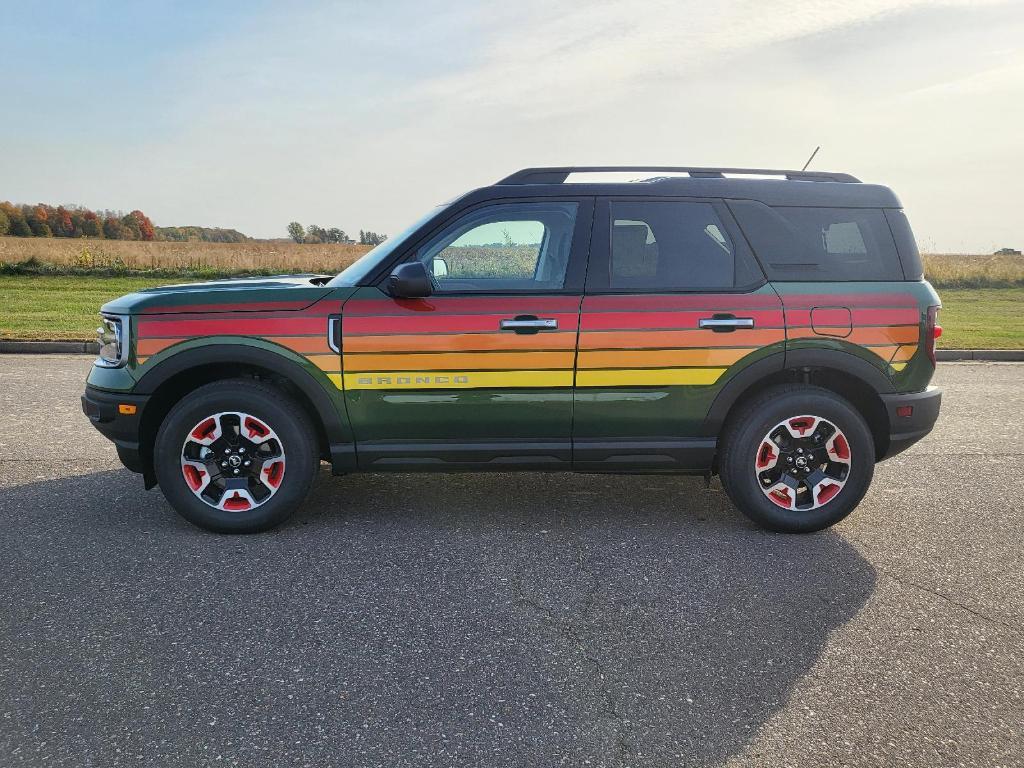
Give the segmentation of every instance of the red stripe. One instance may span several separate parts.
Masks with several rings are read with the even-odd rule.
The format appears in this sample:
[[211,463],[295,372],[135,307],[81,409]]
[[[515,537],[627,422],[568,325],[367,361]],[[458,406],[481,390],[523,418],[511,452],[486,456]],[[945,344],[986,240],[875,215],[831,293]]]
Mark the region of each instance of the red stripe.
[[[854,326],[869,325],[912,325],[920,322],[920,316],[917,309],[863,309],[851,308],[852,322]],[[805,309],[787,309],[786,316],[787,326],[811,326],[811,310]],[[819,309],[815,314],[815,325],[821,326],[829,323],[819,318],[819,313],[823,311]],[[842,320],[836,324],[840,325],[848,325],[849,321],[843,312]]]
[[[343,314],[343,334],[348,335],[455,333],[498,332],[500,321],[515,316],[510,313],[488,315],[473,315],[469,314],[413,316],[409,317],[380,316],[352,317]],[[542,317],[558,320],[558,331],[572,331],[577,329],[577,313],[565,314],[543,312]],[[538,345],[542,340],[538,334]]]
[[231,318],[215,319],[171,321],[161,321],[143,320],[139,322],[139,338],[160,336],[165,337],[207,336],[214,335],[269,336],[327,334],[327,324],[323,318],[311,318],[303,316],[268,319],[257,318],[244,319],[232,314]]
[[[850,326],[852,314],[848,309],[842,308],[817,308],[810,312],[813,316],[814,325],[821,326]],[[806,311],[804,310],[798,310],[791,313],[797,315]],[[788,314],[786,319],[790,319]]]
[[313,307],[300,311],[279,311],[257,312],[239,311],[225,312],[166,314],[155,316],[146,315],[144,322],[151,323],[159,323],[176,322],[190,320],[213,320],[221,322],[232,322],[236,320],[267,320],[293,318],[297,317],[324,318],[331,314],[338,314],[340,310],[340,303],[333,303],[333,306]]
[[[699,311],[618,313],[614,312],[594,313],[584,313],[581,322],[581,330],[587,331],[598,330],[677,329],[699,328],[699,319],[711,317],[713,313],[706,310]],[[768,310],[760,311],[742,310],[739,316],[753,318],[756,327],[783,326],[783,315],[781,311]]]
[[219,312],[256,311],[291,311],[300,310],[313,305],[317,300],[262,302],[248,302],[239,296],[239,301],[235,303],[226,303],[194,304],[171,306],[154,306],[144,308],[140,314],[171,314],[194,313],[202,314]]
[[576,312],[579,308],[580,296],[555,296],[551,297],[505,297],[483,298],[433,297],[422,299],[356,299],[348,301],[344,306],[344,314],[352,316],[421,315],[432,313],[444,314],[475,313],[485,314],[506,313],[510,316],[518,314],[531,314],[559,312]]
[[727,312],[736,309],[776,309],[781,307],[781,303],[778,297],[770,295],[705,294],[701,295],[653,295],[589,296],[584,299],[584,311],[677,310],[707,310]]
[[811,308],[819,306],[826,307],[910,307],[917,308],[918,304],[916,299],[913,295],[905,293],[863,293],[861,294],[783,294],[782,299],[786,308]]

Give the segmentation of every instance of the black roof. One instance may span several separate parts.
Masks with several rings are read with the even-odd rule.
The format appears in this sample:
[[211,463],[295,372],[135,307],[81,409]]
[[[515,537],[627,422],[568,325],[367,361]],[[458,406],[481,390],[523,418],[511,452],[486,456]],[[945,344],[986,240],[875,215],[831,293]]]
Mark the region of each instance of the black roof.
[[[665,166],[580,166],[528,168],[519,171],[471,195],[485,197],[562,196],[567,194],[629,196],[680,196],[754,200],[775,206],[800,206],[901,208],[901,202],[888,187],[860,182],[857,178],[845,173],[766,169],[720,168]],[[638,176],[632,181],[569,182],[571,174],[634,172]],[[658,175],[686,173],[686,177]]]

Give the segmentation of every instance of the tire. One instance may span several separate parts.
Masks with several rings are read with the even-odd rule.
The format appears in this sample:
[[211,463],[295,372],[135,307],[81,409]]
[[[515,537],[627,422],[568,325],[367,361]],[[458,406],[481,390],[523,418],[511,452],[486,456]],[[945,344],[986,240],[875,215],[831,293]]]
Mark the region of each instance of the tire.
[[208,383],[185,396],[171,409],[161,425],[154,444],[154,470],[165,498],[182,517],[198,526],[219,533],[255,533],[275,527],[290,517],[308,494],[319,462],[313,427],[303,409],[277,389],[264,383],[243,379],[231,379]]
[[760,526],[777,532],[806,533],[828,528],[848,516],[865,495],[872,479],[875,461],[875,445],[869,428],[861,415],[848,401],[831,391],[817,386],[792,384],[771,387],[744,404],[729,420],[723,435],[724,446],[719,459],[719,470],[724,489],[741,512]]

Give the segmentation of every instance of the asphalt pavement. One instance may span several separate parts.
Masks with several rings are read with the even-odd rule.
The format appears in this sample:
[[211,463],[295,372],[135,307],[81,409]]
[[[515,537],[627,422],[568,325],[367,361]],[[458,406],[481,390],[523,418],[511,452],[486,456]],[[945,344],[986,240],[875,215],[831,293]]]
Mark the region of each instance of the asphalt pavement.
[[748,766],[1024,766],[1024,364],[942,363],[936,381],[946,389],[939,427],[923,443],[878,467],[872,489],[856,513],[832,530],[806,537],[760,532],[733,508],[719,486],[694,478],[523,474],[330,476],[325,469],[304,509],[279,531],[248,537],[217,536],[192,527],[118,464],[113,449],[82,416],[78,399],[91,361],[79,355],[5,355],[0,367],[0,766]]

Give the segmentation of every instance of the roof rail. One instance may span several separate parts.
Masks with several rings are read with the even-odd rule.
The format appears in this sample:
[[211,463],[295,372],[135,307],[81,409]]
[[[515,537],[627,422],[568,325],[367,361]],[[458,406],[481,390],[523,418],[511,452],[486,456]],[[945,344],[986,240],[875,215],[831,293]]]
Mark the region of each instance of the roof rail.
[[790,180],[859,183],[859,179],[849,174],[828,172],[766,169],[659,166],[578,166],[574,167],[539,167],[522,169],[498,181],[497,185],[543,184],[564,184],[569,175],[575,173],[632,172],[661,172],[686,173],[692,178],[723,178],[725,174],[746,175],[763,175],[782,176]]

